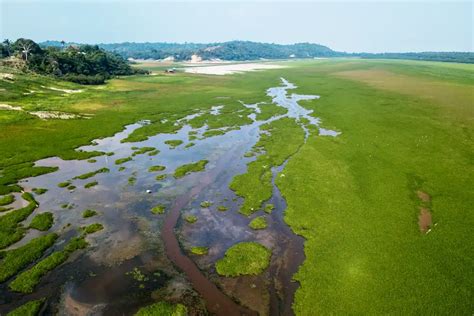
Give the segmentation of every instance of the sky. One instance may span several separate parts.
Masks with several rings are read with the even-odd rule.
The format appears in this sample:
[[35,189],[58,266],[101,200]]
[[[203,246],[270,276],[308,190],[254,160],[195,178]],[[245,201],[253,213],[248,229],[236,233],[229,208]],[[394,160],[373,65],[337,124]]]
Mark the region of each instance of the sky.
[[55,40],[83,43],[144,42],[219,42],[233,40],[245,40],[275,43],[288,43],[305,42],[318,43],[339,51],[359,52],[456,51],[473,51],[473,29],[474,1],[383,1],[308,1],[227,1],[211,2],[195,1],[109,0],[0,0],[0,39],[30,38],[36,41]]

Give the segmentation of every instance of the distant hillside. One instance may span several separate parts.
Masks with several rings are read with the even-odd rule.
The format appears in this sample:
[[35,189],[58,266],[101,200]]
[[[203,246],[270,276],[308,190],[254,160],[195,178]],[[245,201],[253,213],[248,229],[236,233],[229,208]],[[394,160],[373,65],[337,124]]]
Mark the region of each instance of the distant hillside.
[[[193,55],[197,55],[206,60],[213,59],[231,60],[240,61],[246,60],[300,58],[327,57],[341,56],[341,53],[336,52],[325,46],[317,44],[305,43],[286,45],[253,42],[247,41],[233,41],[229,42],[204,44],[192,43],[186,43],[182,44],[174,43],[132,43],[128,42],[113,44],[98,44],[99,47],[118,54],[125,58],[144,59],[159,59],[172,58],[177,61],[190,60]],[[62,44],[56,41],[49,41],[40,44],[44,46],[61,46]]]
[[[417,52],[395,53],[348,53],[335,51],[323,45],[307,43],[301,43],[286,45],[245,41],[232,41],[228,42],[203,44],[199,43],[134,43],[130,42],[107,44],[98,44],[99,47],[107,51],[115,53],[125,58],[142,59],[156,59],[154,60],[172,59],[178,61],[191,60],[193,54],[204,60],[220,59],[223,60],[236,61],[268,59],[308,58],[327,57],[350,57],[369,58],[402,59],[436,61],[470,63],[474,63],[474,53],[470,52]],[[49,46],[60,47],[66,45],[81,45],[76,43],[62,43],[58,41],[48,41],[40,44],[44,47]]]

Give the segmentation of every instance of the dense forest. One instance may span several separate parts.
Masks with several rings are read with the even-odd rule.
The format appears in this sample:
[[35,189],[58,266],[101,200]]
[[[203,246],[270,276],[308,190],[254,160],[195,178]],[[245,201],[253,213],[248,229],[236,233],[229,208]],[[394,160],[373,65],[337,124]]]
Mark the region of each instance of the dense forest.
[[[327,47],[318,44],[302,43],[286,45],[263,43],[259,43],[247,41],[232,41],[230,42],[205,44],[193,43],[135,43],[129,42],[109,44],[98,44],[99,47],[107,51],[115,53],[125,58],[142,59],[160,59],[171,58],[177,61],[191,60],[192,55],[197,55],[206,60],[217,59],[235,61],[267,59],[307,58],[330,57],[384,58],[387,59],[403,59],[436,61],[470,63],[474,63],[474,53],[470,52],[418,52],[396,53],[350,53],[334,51]],[[41,42],[42,47],[61,47],[63,43],[56,41]]]
[[128,62],[121,56],[112,52],[108,52],[96,45],[67,45],[63,42],[60,46],[54,46],[42,47],[32,40],[20,38],[14,42],[6,40],[0,45],[1,64],[25,70],[47,75],[53,75],[62,79],[83,84],[102,84],[108,79],[114,76],[125,75],[130,75],[143,71],[132,68]]

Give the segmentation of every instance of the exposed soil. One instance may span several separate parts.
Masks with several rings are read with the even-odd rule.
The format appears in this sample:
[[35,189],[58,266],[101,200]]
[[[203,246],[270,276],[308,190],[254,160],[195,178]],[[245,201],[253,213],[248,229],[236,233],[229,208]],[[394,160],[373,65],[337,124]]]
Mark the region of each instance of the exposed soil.
[[418,221],[419,228],[421,232],[426,233],[429,231],[432,225],[432,217],[431,213],[428,208],[422,207],[420,209],[420,213],[418,217],[419,220]]

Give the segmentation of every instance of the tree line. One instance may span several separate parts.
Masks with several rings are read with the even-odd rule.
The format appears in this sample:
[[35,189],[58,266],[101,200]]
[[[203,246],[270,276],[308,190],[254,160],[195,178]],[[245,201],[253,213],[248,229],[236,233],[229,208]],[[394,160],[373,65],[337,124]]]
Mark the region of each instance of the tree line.
[[111,52],[108,52],[96,45],[67,45],[63,41],[60,46],[53,46],[43,47],[29,39],[21,38],[13,42],[6,40],[0,44],[0,56],[2,64],[41,74],[54,76],[66,80],[82,84],[103,84],[105,80],[115,76],[131,75],[139,73],[147,73],[147,71],[132,68],[129,62],[119,55]]

